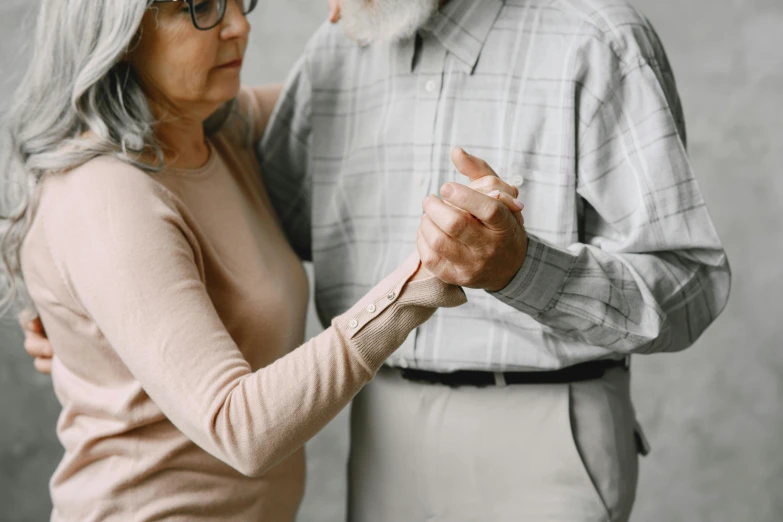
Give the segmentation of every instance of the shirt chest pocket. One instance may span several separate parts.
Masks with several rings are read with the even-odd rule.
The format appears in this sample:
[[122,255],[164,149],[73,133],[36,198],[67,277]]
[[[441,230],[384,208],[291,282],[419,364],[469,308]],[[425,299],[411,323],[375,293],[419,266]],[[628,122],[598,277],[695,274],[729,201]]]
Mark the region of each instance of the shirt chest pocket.
[[567,246],[575,242],[578,236],[577,197],[573,182],[567,177],[553,172],[525,167],[521,162],[512,162],[510,167],[499,174],[505,182],[517,188],[519,192],[518,198],[525,206],[524,213],[526,232],[557,246]]

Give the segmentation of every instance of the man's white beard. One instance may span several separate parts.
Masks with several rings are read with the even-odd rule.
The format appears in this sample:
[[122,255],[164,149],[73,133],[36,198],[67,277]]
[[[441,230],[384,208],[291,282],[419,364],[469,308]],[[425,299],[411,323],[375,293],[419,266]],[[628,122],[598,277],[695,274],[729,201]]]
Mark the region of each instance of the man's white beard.
[[341,17],[344,30],[349,37],[362,43],[387,42],[403,40],[413,36],[416,32],[436,11],[440,0],[342,0]]

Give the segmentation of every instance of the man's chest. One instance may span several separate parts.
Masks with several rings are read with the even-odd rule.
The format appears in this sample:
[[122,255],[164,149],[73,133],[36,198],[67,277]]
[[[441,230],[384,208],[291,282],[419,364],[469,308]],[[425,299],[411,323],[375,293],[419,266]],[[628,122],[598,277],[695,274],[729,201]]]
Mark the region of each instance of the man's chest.
[[452,147],[459,146],[487,161],[503,179],[519,188],[529,232],[557,244],[569,244],[576,238],[578,209],[575,191],[576,153],[575,137],[577,126],[571,88],[541,80],[530,81],[512,71],[478,70],[471,75],[448,66],[436,72],[425,66],[413,72],[361,77],[356,85],[337,83],[314,87],[313,100],[311,164],[313,179],[314,248],[333,247],[336,241],[413,241],[421,212],[421,202],[428,194],[437,193],[444,182],[468,182],[449,161]]

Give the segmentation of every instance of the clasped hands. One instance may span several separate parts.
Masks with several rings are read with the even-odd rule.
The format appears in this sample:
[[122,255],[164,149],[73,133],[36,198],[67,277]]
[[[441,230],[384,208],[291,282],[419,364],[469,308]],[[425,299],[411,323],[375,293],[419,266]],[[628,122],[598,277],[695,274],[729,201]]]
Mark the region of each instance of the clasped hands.
[[459,147],[451,152],[451,158],[458,171],[469,178],[470,182],[468,186],[455,183],[446,183],[441,187],[440,198],[434,195],[427,196],[423,202],[423,214],[418,232],[417,247],[424,268],[443,281],[469,288],[497,291],[507,286],[520,269],[526,257],[528,241],[522,214],[523,204],[517,200],[518,192],[517,188],[504,182],[485,161],[469,154]]

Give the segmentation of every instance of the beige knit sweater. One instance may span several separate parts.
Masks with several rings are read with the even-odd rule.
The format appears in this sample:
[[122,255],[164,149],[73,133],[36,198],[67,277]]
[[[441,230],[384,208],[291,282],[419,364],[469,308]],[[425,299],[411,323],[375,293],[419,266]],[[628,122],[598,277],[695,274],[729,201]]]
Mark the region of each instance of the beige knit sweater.
[[462,290],[433,279],[408,282],[420,264],[415,254],[316,338],[303,342],[308,287],[303,270],[281,231],[261,182],[252,147],[264,120],[257,91],[242,90],[240,111],[210,143],[210,161],[201,170],[173,170],[151,176],[111,158],[98,158],[66,174],[49,176],[41,185],[39,208],[22,250],[23,271],[31,295],[54,347],[53,382],[63,409],[56,428],[66,452],[51,481],[54,521],[91,521],[212,520],[285,522],[293,520],[305,486],[303,444],[325,426],[352,398],[415,327],[425,321],[440,306],[456,306],[466,301]]

